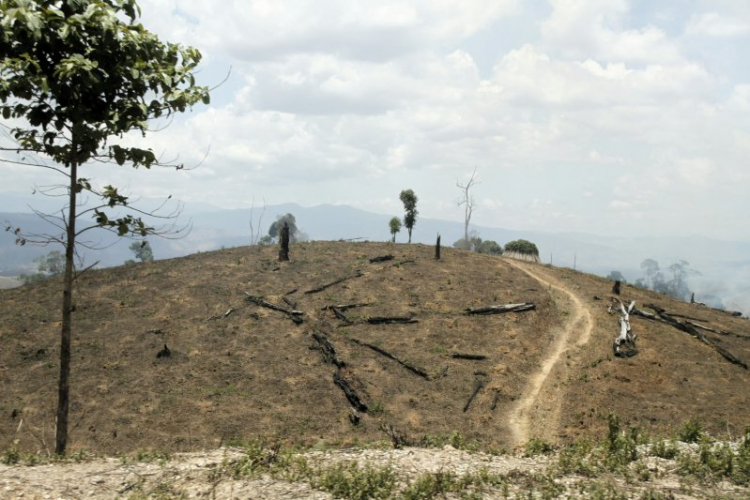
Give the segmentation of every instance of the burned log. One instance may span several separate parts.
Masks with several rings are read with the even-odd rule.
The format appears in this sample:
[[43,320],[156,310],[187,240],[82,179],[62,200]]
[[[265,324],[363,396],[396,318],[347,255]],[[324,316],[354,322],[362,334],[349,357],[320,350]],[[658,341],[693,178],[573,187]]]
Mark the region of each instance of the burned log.
[[479,379],[478,378],[475,382],[473,391],[466,403],[463,409],[463,412],[467,412],[471,404],[481,389],[485,386],[485,382]]
[[334,383],[341,388],[349,402],[356,411],[367,412],[369,408],[362,401],[357,392],[353,389],[348,381],[341,375],[340,371],[338,371],[333,374]]
[[468,308],[464,311],[466,315],[481,315],[500,314],[510,312],[522,312],[536,309],[535,303],[518,303],[516,304],[497,305],[473,308]]
[[334,286],[350,279],[351,279],[363,276],[362,272],[351,276],[344,277],[329,283],[325,284],[313,289],[303,292],[306,294],[312,294],[320,292],[332,286]]
[[291,300],[285,296],[282,296],[282,300],[288,305],[290,309],[295,310],[297,307],[297,302]]
[[335,316],[342,321],[347,325],[350,325],[354,323],[340,310],[336,308],[331,309]]
[[245,292],[247,301],[251,302],[259,306],[263,307],[286,314],[295,324],[299,324],[303,323],[303,318],[304,312],[292,309],[290,310],[267,301],[261,297],[251,295],[247,292]]
[[727,336],[731,336],[742,339],[746,340],[750,340],[750,335],[745,335],[726,330],[720,330],[709,327],[690,321],[685,322],[697,328],[711,332],[717,334]]
[[336,309],[343,311],[353,308],[364,307],[372,305],[372,303],[352,303],[350,304],[328,305],[323,307],[321,310],[325,310]]
[[319,332],[313,332],[312,337],[318,344],[315,348],[319,349],[325,362],[330,363],[339,368],[346,366],[346,364],[338,355],[333,345],[325,335]]
[[369,317],[366,321],[370,324],[409,324],[418,323],[418,320],[412,317]]
[[422,369],[414,366],[389,352],[375,345],[364,342],[351,338],[350,341],[358,345],[370,348],[372,350],[396,362],[408,370],[426,380],[430,379],[429,375]]
[[486,355],[476,354],[470,354],[456,352],[452,354],[452,358],[456,359],[475,360],[486,360],[487,356]]
[[370,264],[371,263],[377,263],[389,261],[394,259],[396,257],[392,255],[383,255],[385,256],[380,256],[369,259]]

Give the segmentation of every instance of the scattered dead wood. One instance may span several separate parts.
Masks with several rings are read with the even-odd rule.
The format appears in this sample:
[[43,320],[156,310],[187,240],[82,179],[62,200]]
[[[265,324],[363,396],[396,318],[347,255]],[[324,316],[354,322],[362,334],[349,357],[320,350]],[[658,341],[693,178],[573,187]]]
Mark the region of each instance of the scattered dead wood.
[[364,342],[351,338],[350,341],[361,346],[367,347],[396,362],[408,370],[426,380],[430,380],[429,375],[422,369],[414,366],[389,352],[375,345]]
[[383,255],[385,256],[380,256],[369,259],[370,264],[371,263],[377,263],[389,261],[394,259],[396,257],[392,255]]
[[468,308],[464,311],[466,315],[479,315],[500,314],[510,312],[522,312],[536,309],[535,303],[518,303],[516,304],[497,305],[473,308]]
[[247,300],[259,306],[263,307],[286,314],[295,324],[299,324],[303,323],[303,318],[304,312],[292,309],[287,309],[267,301],[261,297],[251,295],[247,292],[245,292]]
[[295,310],[297,307],[297,302],[291,300],[285,296],[282,296],[282,300],[291,308],[289,309]]
[[340,310],[336,308],[332,308],[331,310],[337,318],[344,322],[346,325],[350,325],[354,323]]
[[351,407],[350,408],[349,419],[352,424],[356,426],[359,425],[360,421],[360,417],[359,413],[355,408]]
[[399,431],[391,424],[385,422],[381,424],[380,429],[387,434],[390,438],[392,442],[395,449],[400,449],[404,446],[408,446],[412,443],[410,439],[403,433]]
[[338,355],[333,345],[323,333],[313,331],[312,336],[318,345],[312,348],[319,349],[325,362],[330,363],[339,368],[346,366],[346,364]]
[[476,396],[479,392],[485,385],[484,381],[480,379],[476,379],[474,384],[474,388],[472,392],[463,409],[463,412],[467,412]]
[[341,375],[340,371],[336,371],[333,376],[334,383],[341,388],[349,402],[356,411],[367,412],[368,408],[362,401],[360,397],[347,380]]
[[418,320],[412,317],[369,317],[366,321],[370,324],[409,324],[418,323]]
[[493,412],[496,408],[500,397],[500,392],[497,390],[495,390],[493,400],[491,404],[490,408]]
[[231,313],[235,311],[233,308],[229,308],[226,312],[220,315],[214,315],[208,318],[208,321],[210,321],[228,317]]
[[654,304],[649,304],[648,307],[654,310],[658,314],[654,315],[640,311],[638,315],[645,318],[658,321],[665,323],[698,339],[705,344],[713,348],[723,357],[731,363],[740,366],[746,370],[750,369],[747,363],[739,359],[723,347],[718,345],[713,341],[705,337],[703,333],[699,331],[701,327],[689,321],[681,322],[673,317],[666,313],[664,309]]
[[341,311],[345,311],[352,308],[364,307],[369,306],[374,304],[371,303],[353,303],[349,304],[329,305],[322,308],[321,310],[337,309]]
[[476,354],[470,354],[457,352],[452,354],[453,359],[477,360],[486,360],[487,356],[486,355]]
[[696,323],[689,321],[685,322],[697,328],[698,328],[714,333],[721,335],[727,336],[731,336],[742,339],[746,340],[750,340],[750,335],[746,335],[740,334],[726,330],[719,330]]
[[358,273],[351,276],[344,277],[329,283],[325,284],[313,289],[303,292],[306,294],[311,294],[318,293],[330,287],[341,283],[350,279],[351,279],[363,276],[363,273]]

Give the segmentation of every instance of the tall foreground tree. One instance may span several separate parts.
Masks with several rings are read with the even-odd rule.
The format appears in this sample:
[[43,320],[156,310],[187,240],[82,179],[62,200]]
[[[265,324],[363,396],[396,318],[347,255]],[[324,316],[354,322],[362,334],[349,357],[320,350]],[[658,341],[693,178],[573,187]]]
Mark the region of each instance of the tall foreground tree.
[[[14,119],[8,137],[16,144],[1,149],[19,153],[16,161],[3,156],[2,161],[31,164],[61,174],[66,185],[66,202],[60,227],[64,234],[50,239],[64,244],[66,261],[63,277],[60,365],[55,452],[63,455],[67,447],[74,267],[77,237],[89,229],[106,228],[120,235],[145,236],[155,231],[140,218],[143,213],[129,206],[128,199],[110,184],[99,188],[82,170],[92,162],[127,164],[148,168],[161,165],[153,151],[117,143],[127,132],[136,131],[145,135],[149,120],[184,111],[195,103],[209,101],[208,89],[195,85],[193,72],[201,58],[200,52],[193,48],[162,42],[139,23],[140,9],[134,0],[0,0],[0,109],[4,120]],[[80,195],[87,193],[102,200],[99,206],[78,212]],[[93,216],[93,223],[81,229],[75,227],[79,215]],[[16,228],[17,242],[26,242],[23,232]]]
[[405,213],[403,221],[403,225],[407,228],[408,234],[408,243],[411,243],[412,231],[417,219],[418,212],[416,206],[418,199],[413,190],[410,189],[404,190],[400,193],[400,199],[404,206]]

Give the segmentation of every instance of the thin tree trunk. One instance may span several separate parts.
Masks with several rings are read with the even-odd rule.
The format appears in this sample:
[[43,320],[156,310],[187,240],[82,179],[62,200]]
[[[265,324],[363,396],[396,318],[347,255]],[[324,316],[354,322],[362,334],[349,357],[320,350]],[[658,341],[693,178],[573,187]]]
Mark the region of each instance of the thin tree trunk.
[[412,229],[410,228],[408,228],[408,242],[410,245],[411,241],[412,233]]
[[[77,171],[78,165],[75,157],[71,163],[69,197],[69,210],[67,224],[65,267],[63,283],[63,294],[59,380],[55,454],[64,455],[66,451],[68,435],[68,420],[69,408],[71,345],[71,340],[73,277],[75,239]],[[73,142],[73,154],[76,155],[75,142]]]

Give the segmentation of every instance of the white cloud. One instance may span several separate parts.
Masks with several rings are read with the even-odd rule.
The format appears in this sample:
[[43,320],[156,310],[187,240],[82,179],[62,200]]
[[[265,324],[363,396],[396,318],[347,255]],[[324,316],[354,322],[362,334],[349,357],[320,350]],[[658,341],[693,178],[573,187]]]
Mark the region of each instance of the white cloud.
[[723,38],[742,37],[750,35],[750,20],[726,16],[716,12],[708,12],[710,13],[695,14],[691,17],[685,29],[685,34],[693,36],[698,35]]

